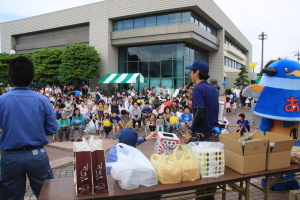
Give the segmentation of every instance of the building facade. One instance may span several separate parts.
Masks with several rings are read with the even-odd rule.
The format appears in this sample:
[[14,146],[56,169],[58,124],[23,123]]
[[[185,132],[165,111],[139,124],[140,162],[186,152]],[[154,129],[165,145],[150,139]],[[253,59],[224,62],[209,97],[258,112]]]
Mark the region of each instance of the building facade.
[[[101,60],[99,64],[100,70],[99,78],[89,81],[92,89],[105,74],[118,73],[141,73],[145,78],[147,83],[133,84],[137,90],[144,86],[153,88],[159,84],[169,87],[178,88],[190,81],[184,67],[192,64],[194,60],[201,60],[207,62],[210,67],[210,77],[209,82],[214,85],[221,85],[225,80],[230,88],[235,79],[230,73],[237,74],[241,66],[248,68],[252,58],[252,45],[215,3],[211,0],[166,0],[162,1],[156,0],[108,0],[64,10],[9,22],[1,23],[1,52],[8,52],[13,49],[19,54],[30,53],[39,48],[48,47],[62,48],[66,45],[72,43],[84,44],[94,46],[100,54]],[[102,86],[109,89],[113,87],[128,87],[128,85],[107,84]]]

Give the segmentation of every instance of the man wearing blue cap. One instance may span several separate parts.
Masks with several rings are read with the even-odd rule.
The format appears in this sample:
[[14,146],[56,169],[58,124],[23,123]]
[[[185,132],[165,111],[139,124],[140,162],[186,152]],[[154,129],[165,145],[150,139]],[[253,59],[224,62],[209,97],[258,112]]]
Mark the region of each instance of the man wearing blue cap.
[[[219,110],[218,93],[214,86],[213,86],[207,82],[209,70],[209,66],[205,62],[201,61],[194,61],[193,65],[186,67],[186,70],[191,70],[190,75],[192,82],[196,85],[193,90],[184,88],[192,95],[193,111],[193,117],[194,115],[193,123],[190,129],[191,133],[186,134],[184,141],[187,143],[194,141],[199,141],[212,140],[212,129],[218,126],[218,114]],[[195,191],[198,195],[203,194],[207,194],[215,192],[216,188],[214,187],[204,189]],[[215,196],[211,195],[195,199],[199,200],[213,200]]]

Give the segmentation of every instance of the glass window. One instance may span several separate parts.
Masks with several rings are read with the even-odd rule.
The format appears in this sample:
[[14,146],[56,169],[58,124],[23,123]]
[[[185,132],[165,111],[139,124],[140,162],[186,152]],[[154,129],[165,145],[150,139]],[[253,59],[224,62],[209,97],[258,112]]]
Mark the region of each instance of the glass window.
[[207,20],[205,20],[201,17],[200,16],[199,22],[199,26],[205,30],[206,30],[206,25],[207,27],[206,21]]
[[182,23],[190,23],[191,21],[191,12],[182,12],[181,17],[182,15],[182,20],[181,18]]
[[149,82],[150,88],[155,87],[157,87],[157,85],[161,85],[160,81],[161,83],[161,79],[159,78],[153,78],[149,79],[150,84]]
[[133,20],[131,19],[127,20],[125,20],[124,19],[123,24],[124,22],[123,27],[124,25],[123,30],[125,30],[133,29]]
[[197,60],[201,61],[201,55],[200,51],[195,50],[195,60]]
[[119,62],[119,66],[118,73],[127,73],[127,62]]
[[181,78],[176,78],[175,80],[174,78],[174,83],[173,88],[176,89],[177,89],[184,86],[184,81],[183,80],[185,79]]
[[120,21],[116,21],[116,26],[115,26],[118,31],[119,29],[119,31],[124,29],[123,25],[123,21],[119,20]]
[[134,19],[134,29],[140,28],[144,28],[145,27],[144,22],[144,18],[137,18],[139,19]]
[[181,22],[181,13],[172,13],[174,14],[169,14],[169,24],[180,24]]
[[[189,60],[189,49],[191,48],[185,47],[185,58],[183,59]],[[187,64],[187,66],[188,66],[188,65]]]
[[156,26],[156,16],[152,16],[148,17],[145,17],[145,27],[152,27]]
[[113,24],[113,31],[118,31],[118,21],[114,21]]
[[172,46],[171,44],[169,45],[161,45],[161,60],[165,60],[172,59]]
[[148,77],[148,68],[149,62],[139,62],[139,73],[141,73],[144,77]]
[[[160,77],[160,62],[150,62],[149,65],[149,77]],[[152,80],[151,78],[150,80]]]
[[139,72],[138,69],[139,71],[138,66],[138,62],[128,62],[128,73],[139,73]]
[[127,47],[119,47],[119,60],[120,62],[127,61],[127,49],[128,51]]
[[173,77],[183,77],[184,65],[183,67],[184,63],[183,60],[173,60]]
[[157,16],[157,26],[163,26],[168,25],[168,15],[161,15]]
[[138,47],[132,47],[128,48],[128,61],[139,61],[138,52]]
[[147,61],[149,60],[148,56],[149,52],[149,46],[142,46],[140,47],[139,48],[138,53],[140,61]]
[[165,84],[166,88],[174,87],[173,86],[173,82],[172,78],[162,78],[161,81],[161,85],[164,86]]
[[160,46],[158,45],[154,46],[150,46],[149,49],[150,49],[149,56],[149,60],[152,61],[160,61]]
[[172,77],[172,60],[162,60],[161,63],[161,77]]
[[194,49],[190,49],[189,58],[190,61],[194,61],[195,59],[195,50]]
[[173,59],[184,59],[183,51],[184,47],[184,44],[173,44]]
[[211,33],[212,35],[212,25],[209,23],[207,23],[207,32]]
[[197,13],[193,12],[194,23],[197,25],[199,25],[199,15]]

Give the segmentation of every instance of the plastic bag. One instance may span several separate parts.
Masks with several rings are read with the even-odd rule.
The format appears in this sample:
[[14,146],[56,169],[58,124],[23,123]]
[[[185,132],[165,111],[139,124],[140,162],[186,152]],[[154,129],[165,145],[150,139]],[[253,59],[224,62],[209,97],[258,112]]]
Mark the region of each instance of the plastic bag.
[[191,142],[186,146],[190,146],[194,152],[197,158],[200,163],[200,169],[201,177],[204,178],[216,178],[222,175],[224,175],[225,169],[225,161],[224,148],[224,144],[219,142]]
[[157,174],[158,180],[160,182],[163,184],[170,184],[177,183],[181,182],[182,176],[182,171],[179,163],[176,158],[172,155],[168,155],[165,153],[161,154],[152,154],[150,158],[150,160]]
[[194,153],[191,148],[183,145],[179,145],[174,149],[173,154],[177,160],[178,160],[182,170],[182,181],[193,181],[200,178],[200,166],[198,161]]
[[96,121],[95,122],[92,120],[90,120],[88,124],[87,124],[85,129],[84,132],[89,133],[96,133],[97,129],[96,125],[99,123]]
[[118,180],[120,187],[124,189],[129,190],[137,188],[141,185],[148,187],[158,184],[157,176],[155,171],[149,160],[145,156],[142,152],[135,148],[125,144],[119,142],[116,146],[118,161],[114,163],[112,163],[112,167],[111,174],[114,179]]

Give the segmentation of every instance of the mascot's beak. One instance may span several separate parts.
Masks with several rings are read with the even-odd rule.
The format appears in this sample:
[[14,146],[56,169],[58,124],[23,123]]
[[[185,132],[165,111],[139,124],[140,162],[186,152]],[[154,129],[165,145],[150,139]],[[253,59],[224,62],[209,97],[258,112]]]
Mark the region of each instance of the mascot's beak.
[[272,76],[276,74],[277,72],[276,68],[274,67],[269,67],[265,68],[261,71],[264,73],[270,76]]

